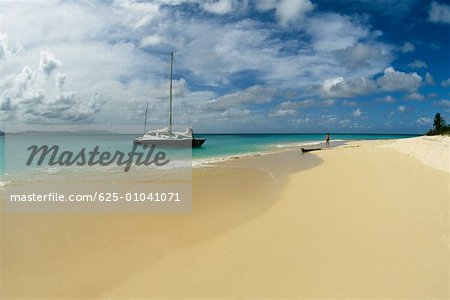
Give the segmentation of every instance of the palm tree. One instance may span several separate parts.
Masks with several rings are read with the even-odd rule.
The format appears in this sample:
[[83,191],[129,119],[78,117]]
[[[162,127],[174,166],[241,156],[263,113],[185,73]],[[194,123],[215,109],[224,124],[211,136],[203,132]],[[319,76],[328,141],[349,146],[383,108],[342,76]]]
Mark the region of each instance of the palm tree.
[[441,115],[440,113],[436,113],[435,117],[434,118],[433,127],[438,131],[445,127],[446,126],[446,122],[445,121]]

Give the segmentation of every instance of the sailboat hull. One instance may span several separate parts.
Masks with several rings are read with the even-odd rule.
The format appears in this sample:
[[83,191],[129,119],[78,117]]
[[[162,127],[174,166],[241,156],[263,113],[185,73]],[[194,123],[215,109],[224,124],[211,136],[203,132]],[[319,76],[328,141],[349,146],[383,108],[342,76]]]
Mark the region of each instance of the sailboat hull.
[[199,148],[203,145],[206,140],[207,139],[201,138],[193,138],[192,141],[192,148]]
[[201,138],[183,139],[182,140],[172,139],[151,140],[139,139],[138,138],[134,140],[135,145],[136,144],[145,145],[157,145],[169,147],[190,148],[198,148],[202,146],[206,140]]

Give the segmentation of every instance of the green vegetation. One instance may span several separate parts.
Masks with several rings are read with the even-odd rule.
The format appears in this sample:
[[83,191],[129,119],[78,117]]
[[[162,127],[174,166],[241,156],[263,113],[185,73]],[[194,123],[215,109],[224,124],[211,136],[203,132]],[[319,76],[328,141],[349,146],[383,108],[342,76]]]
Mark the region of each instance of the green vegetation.
[[446,122],[443,118],[440,113],[436,113],[433,123],[433,128],[426,133],[426,135],[441,135],[445,134],[450,135],[450,126],[446,124]]

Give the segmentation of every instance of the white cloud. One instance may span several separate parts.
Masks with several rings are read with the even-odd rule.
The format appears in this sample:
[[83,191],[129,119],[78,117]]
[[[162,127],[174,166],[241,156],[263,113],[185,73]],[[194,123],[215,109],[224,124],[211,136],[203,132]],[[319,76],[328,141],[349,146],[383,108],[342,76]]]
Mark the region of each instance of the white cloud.
[[381,69],[379,68],[384,68],[392,59],[390,54],[386,50],[379,47],[360,43],[341,50],[337,50],[336,52],[342,66],[352,70],[355,70],[363,68],[369,68],[375,66],[376,71]]
[[[313,12],[311,1],[258,1],[255,8],[266,11],[271,10],[280,25],[288,23],[289,27],[277,26],[266,20],[215,16],[201,12],[207,9],[216,14],[225,14],[229,11],[240,13],[245,1],[156,0],[149,2],[134,1],[100,2],[32,2],[28,3],[4,2],[4,28],[8,30],[9,44],[4,37],[0,38],[0,56],[4,78],[4,87],[16,86],[13,82],[26,66],[33,66],[29,71],[41,74],[32,86],[49,87],[29,89],[25,98],[41,101],[53,99],[61,105],[64,101],[74,103],[73,107],[82,113],[80,120],[91,110],[94,120],[108,120],[119,111],[124,112],[117,117],[128,121],[139,120],[148,100],[154,116],[166,116],[168,51],[175,51],[175,106],[185,99],[192,120],[206,123],[214,120],[232,118],[236,121],[255,105],[261,104],[261,120],[273,107],[272,101],[287,90],[295,94],[298,99],[318,96],[310,87],[331,78],[345,78],[344,83],[339,83],[321,96],[327,100],[299,101],[298,107],[324,107],[334,105],[333,94],[345,98],[363,94],[377,87],[372,77],[391,64],[393,58],[391,46],[379,41],[380,33],[372,30],[368,24],[359,17],[329,12]],[[235,92],[240,78],[246,78],[255,87]],[[97,92],[102,94],[101,106],[93,108],[87,105]],[[40,70],[35,70],[40,49],[52,54],[44,59]],[[286,32],[297,32],[292,37],[278,38]],[[255,122],[256,116],[246,115],[245,122]],[[53,115],[42,110],[35,110],[36,115]],[[11,104],[6,101],[1,103],[5,107]],[[185,9],[189,4],[191,9],[187,14]],[[75,112],[70,112],[76,120]]]
[[265,12],[274,9],[278,21],[281,26],[286,26],[296,21],[302,20],[305,16],[308,13],[314,9],[314,5],[312,4],[310,0],[256,0],[255,6],[258,11]]
[[430,73],[428,71],[425,76],[425,82],[429,85],[434,85],[436,84],[434,79]]
[[0,32],[0,60],[1,60],[10,54],[10,51],[8,47],[7,36],[6,34],[1,34]]
[[203,4],[203,9],[208,12],[220,15],[223,15],[232,12],[233,8],[233,0],[220,0],[216,1],[209,1]]
[[359,95],[363,95],[376,90],[376,86],[374,81],[363,77],[356,78],[350,79],[345,79],[342,77],[337,77],[326,79],[319,87],[319,92],[323,97],[346,98],[354,97]]
[[41,52],[41,57],[39,67],[40,71],[48,77],[52,74],[52,72],[58,68],[61,64],[52,54],[45,52]]
[[443,80],[440,85],[443,87],[447,88],[450,87],[450,78],[446,78],[448,79]]
[[222,111],[234,106],[254,104],[261,104],[270,102],[275,92],[273,89],[265,88],[259,85],[257,85],[248,88],[242,91],[224,95],[219,97],[200,104],[199,108],[203,110],[209,110]]
[[360,40],[368,37],[370,33],[369,30],[357,22],[346,16],[335,14],[323,14],[310,17],[305,24],[307,33],[312,36],[312,45],[315,50],[320,51],[329,52],[344,49],[355,45]]
[[428,19],[430,22],[439,23],[450,23],[450,5],[433,1],[431,4],[428,14]]
[[416,120],[416,123],[423,126],[427,125],[431,125],[432,124],[432,120],[429,118],[425,117],[421,117]]
[[400,51],[404,53],[412,52],[415,51],[415,47],[414,44],[410,43],[411,42],[406,42],[403,44],[404,45],[400,47]]
[[255,1],[256,8],[259,12],[260,11],[264,12],[270,10],[275,9],[279,0],[257,0]]
[[359,108],[357,109],[352,112],[352,116],[356,118],[360,118],[363,114],[363,111]]
[[268,117],[271,118],[276,118],[281,117],[292,116],[297,114],[297,111],[292,109],[278,109],[273,111],[272,111],[268,113]]
[[153,35],[145,36],[140,42],[141,47],[148,47],[155,46],[161,44],[164,40],[160,35],[156,34]]
[[422,79],[417,73],[406,73],[399,71],[394,70],[391,66],[385,69],[383,76],[382,76],[376,80],[381,89],[385,91],[400,91],[413,92],[417,90],[421,85]]
[[235,108],[230,108],[221,113],[219,119],[217,120],[224,121],[236,118],[241,118],[248,117],[251,113],[251,111],[247,109]]
[[157,3],[147,2],[121,1],[118,1],[113,4],[116,8],[116,13],[121,17],[123,24],[130,28],[134,30],[138,30],[152,24],[157,21],[163,15],[158,4]]
[[310,0],[294,0],[296,1],[288,0],[280,0],[276,7],[276,14],[279,21],[282,26],[286,26],[295,21],[303,18],[305,14],[313,10],[314,7]]
[[414,61],[408,64],[408,68],[409,67],[413,69],[428,68],[427,64],[424,62],[420,60],[414,60]]
[[415,92],[415,93],[408,94],[406,97],[406,99],[411,100],[417,101],[421,101],[425,100],[425,98],[422,94],[418,93]]
[[309,117],[303,117],[305,118],[301,118],[293,119],[291,122],[295,125],[302,125],[310,123],[313,120]]
[[433,105],[440,106],[446,108],[450,108],[450,100],[444,99],[442,99],[438,101],[434,101],[433,104]]
[[333,105],[336,103],[335,100],[331,99],[322,100],[306,99],[307,100],[293,101],[285,101],[279,104],[279,108],[285,110],[302,108],[317,107],[328,107]]
[[63,87],[65,83],[65,74],[59,71],[54,75],[55,70],[59,69],[60,63],[52,54],[45,52],[41,52],[39,67],[37,70],[33,70],[26,66],[19,74],[9,75],[0,82],[0,86],[2,91],[0,95],[0,107],[1,115],[4,120],[10,120],[32,122],[50,123],[90,121],[95,114],[99,112],[105,102],[102,95],[97,93],[93,95],[88,99],[82,98],[76,91],[65,91]]
[[398,106],[397,109],[400,113],[403,113],[408,111],[409,110],[408,107],[404,106]]

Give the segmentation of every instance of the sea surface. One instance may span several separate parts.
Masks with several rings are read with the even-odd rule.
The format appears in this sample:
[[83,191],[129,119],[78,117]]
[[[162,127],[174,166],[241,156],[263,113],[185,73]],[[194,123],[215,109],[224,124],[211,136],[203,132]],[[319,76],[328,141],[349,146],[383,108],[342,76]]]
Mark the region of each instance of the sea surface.
[[[192,157],[194,167],[199,166],[206,162],[212,162],[238,156],[246,156],[277,151],[284,148],[305,146],[323,143],[325,134],[197,134],[196,137],[207,138],[202,148],[194,149],[187,154],[185,149],[182,155],[184,159]],[[24,150],[31,145],[58,145],[62,149],[72,149],[76,152],[81,148],[92,149],[96,146],[100,146],[100,150],[119,151],[126,153],[131,150],[135,135],[102,133],[79,133],[69,136],[64,133],[52,133],[51,135],[29,134],[25,137],[10,135],[6,136],[0,136],[0,176],[4,177],[5,173],[22,169],[27,170],[22,156],[15,157],[16,153],[15,148]],[[333,134],[331,138],[331,146],[347,141],[410,138],[418,135],[394,134]],[[10,147],[8,140],[14,142],[14,147]],[[178,155],[177,150],[173,150],[173,155]],[[0,185],[4,182],[4,178],[0,178]],[[55,171],[52,167],[50,171]]]

